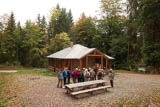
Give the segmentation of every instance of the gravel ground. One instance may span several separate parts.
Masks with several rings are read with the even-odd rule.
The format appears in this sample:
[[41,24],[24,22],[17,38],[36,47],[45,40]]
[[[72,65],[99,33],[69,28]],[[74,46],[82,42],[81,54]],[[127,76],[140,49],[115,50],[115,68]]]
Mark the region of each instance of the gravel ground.
[[[17,91],[16,92],[16,99],[21,101],[25,107],[73,107],[82,106],[99,107],[99,104],[109,104],[121,98],[128,97],[132,99],[136,99],[141,94],[150,95],[155,91],[160,91],[160,75],[153,75],[135,74],[121,73],[117,73],[115,77],[114,84],[114,88],[112,88],[108,89],[108,92],[103,92],[95,95],[91,95],[87,97],[76,99],[65,93],[65,89],[59,88],[56,87],[57,83],[57,78],[55,77],[42,76],[32,75],[15,75],[15,80],[13,83]],[[109,85],[109,83],[107,75],[104,79],[106,80]]]

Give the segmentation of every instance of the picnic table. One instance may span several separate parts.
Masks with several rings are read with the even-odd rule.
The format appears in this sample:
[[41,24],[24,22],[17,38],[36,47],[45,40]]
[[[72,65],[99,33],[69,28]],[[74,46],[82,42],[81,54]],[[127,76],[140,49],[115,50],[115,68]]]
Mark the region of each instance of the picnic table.
[[103,90],[107,91],[107,88],[110,88],[110,86],[106,86],[106,81],[104,80],[96,80],[92,81],[89,81],[85,82],[77,83],[66,85],[65,86],[66,91],[67,93],[73,95],[71,96],[81,95],[79,94],[89,93],[94,94],[92,93],[99,90]]

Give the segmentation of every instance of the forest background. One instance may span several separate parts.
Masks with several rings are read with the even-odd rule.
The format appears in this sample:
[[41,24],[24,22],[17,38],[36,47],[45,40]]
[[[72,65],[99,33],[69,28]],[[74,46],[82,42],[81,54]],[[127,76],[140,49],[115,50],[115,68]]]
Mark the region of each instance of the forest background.
[[98,49],[102,52],[115,58],[113,61],[113,68],[118,69],[133,70],[137,72],[139,65],[145,65],[148,72],[153,73],[160,73],[160,13],[159,15],[160,8],[160,4],[159,0],[128,0],[124,3],[120,0],[101,0],[101,6],[99,10],[99,15],[94,17],[87,17],[84,12],[76,22],[73,21],[72,11],[62,7],[58,5],[50,10],[50,17],[48,22],[45,17],[38,14],[36,21],[27,20],[24,26],[21,25],[20,22],[16,23],[15,19],[15,15],[13,12],[9,15],[5,14],[5,15],[0,16],[0,65],[15,66],[40,67],[47,67],[47,60],[46,56],[58,51],[69,46],[72,40],[75,44],[80,44],[91,48],[93,47]]

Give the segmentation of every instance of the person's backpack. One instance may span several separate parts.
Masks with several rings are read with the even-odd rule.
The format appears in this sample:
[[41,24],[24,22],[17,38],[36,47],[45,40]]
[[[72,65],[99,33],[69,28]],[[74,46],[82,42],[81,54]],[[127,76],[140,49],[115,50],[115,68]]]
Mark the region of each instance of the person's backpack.
[[85,77],[88,78],[89,78],[89,72],[86,72],[86,73]]
[[102,77],[102,72],[99,72],[98,75],[100,77]]
[[92,72],[90,72],[90,77],[93,78],[94,76],[94,71]]
[[74,72],[72,72],[72,77],[74,77]]
[[67,76],[70,77],[70,70],[67,71]]
[[74,75],[77,75],[77,70],[74,70]]

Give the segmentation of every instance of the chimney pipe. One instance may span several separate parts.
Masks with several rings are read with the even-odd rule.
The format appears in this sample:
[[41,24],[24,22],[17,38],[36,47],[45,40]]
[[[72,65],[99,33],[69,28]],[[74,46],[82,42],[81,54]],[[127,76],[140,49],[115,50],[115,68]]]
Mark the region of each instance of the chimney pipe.
[[70,42],[70,47],[72,48],[74,44],[73,42]]

